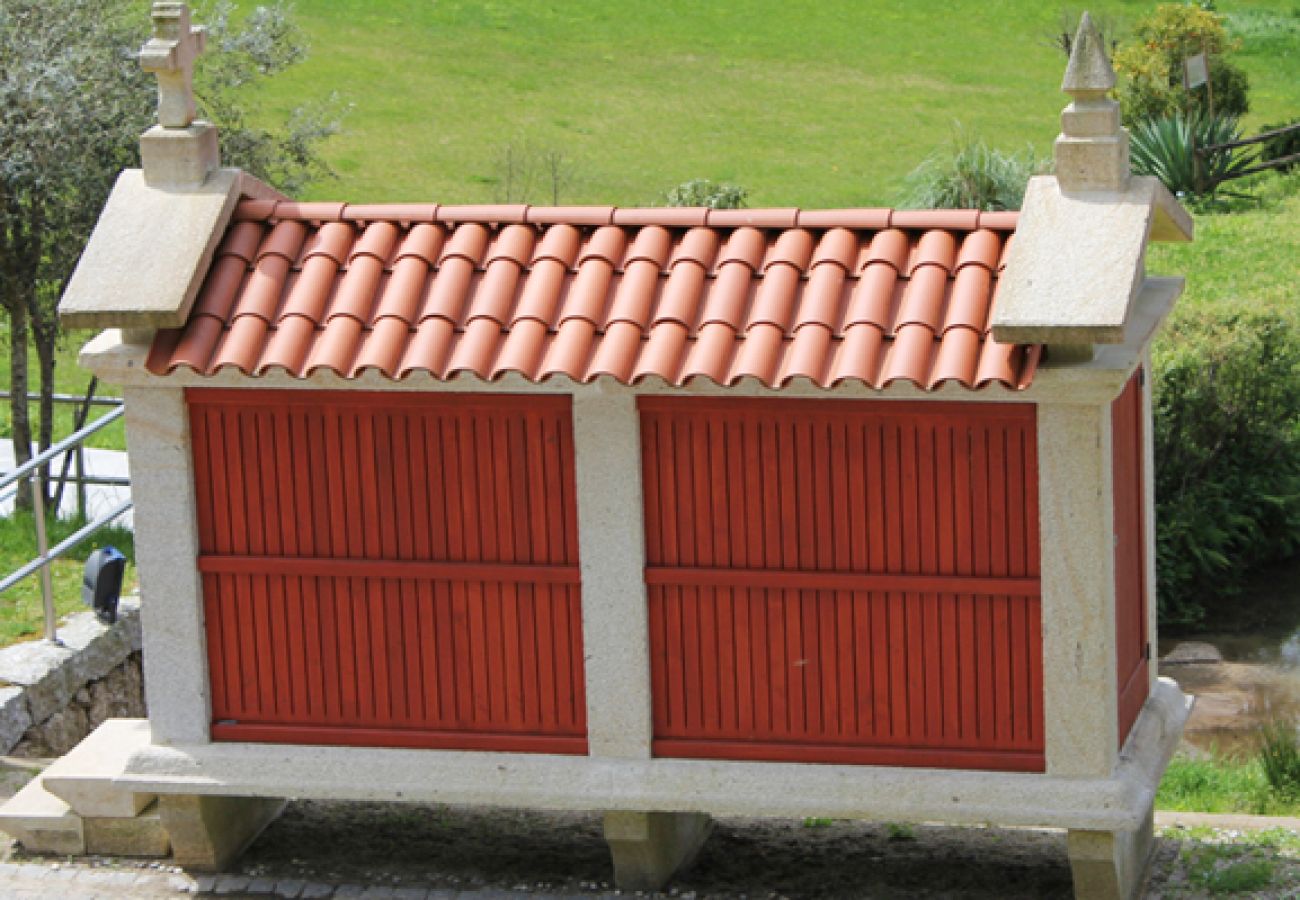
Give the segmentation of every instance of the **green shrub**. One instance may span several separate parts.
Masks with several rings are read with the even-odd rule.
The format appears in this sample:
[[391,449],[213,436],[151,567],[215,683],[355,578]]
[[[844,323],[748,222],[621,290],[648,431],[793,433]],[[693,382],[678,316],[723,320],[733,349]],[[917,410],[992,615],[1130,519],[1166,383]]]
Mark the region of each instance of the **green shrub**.
[[[1265,161],[1271,161],[1294,155],[1300,154],[1300,119],[1296,119],[1289,122],[1278,123],[1262,127],[1260,134],[1288,127],[1296,127],[1297,130],[1269,138],[1260,144],[1260,160]],[[1279,171],[1288,172],[1300,166],[1300,160],[1279,167]]]
[[1031,146],[1020,153],[1010,153],[990,147],[975,135],[958,129],[949,145],[931,155],[907,176],[905,190],[900,202],[902,207],[931,209],[942,208],[977,209],[988,211],[1020,209],[1029,177],[1049,170],[1050,162],[1039,158]]
[[1300,337],[1288,321],[1273,313],[1200,313],[1178,319],[1160,340],[1154,360],[1154,427],[1159,605],[1162,622],[1192,626],[1204,618],[1208,602],[1229,602],[1253,566],[1289,557],[1296,551],[1300,534]]
[[715,209],[736,209],[746,207],[748,194],[746,188],[725,183],[716,183],[708,179],[694,179],[683,183],[667,192],[666,197],[666,205],[674,207],[707,207]]
[[1131,124],[1172,115],[1177,112],[1208,112],[1211,92],[1202,87],[1189,90],[1183,86],[1183,64],[1187,57],[1203,51],[1210,53],[1210,82],[1215,113],[1236,117],[1243,115],[1249,110],[1249,83],[1247,75],[1225,56],[1237,45],[1227,36],[1222,15],[1194,4],[1162,4],[1135,25],[1133,38],[1115,53],[1114,66],[1121,79],[1117,92],[1125,122]]
[[1249,149],[1235,148],[1200,154],[1198,167],[1196,149],[1240,140],[1241,130],[1235,118],[1178,112],[1171,116],[1139,122],[1131,130],[1131,151],[1133,172],[1142,175],[1152,175],[1160,179],[1171,192],[1180,195],[1197,196],[1214,192],[1218,184],[1251,165],[1255,160],[1255,153]]
[[1261,768],[1274,794],[1283,799],[1292,800],[1300,799],[1300,735],[1294,722],[1283,719],[1274,721],[1262,729],[1257,753]]

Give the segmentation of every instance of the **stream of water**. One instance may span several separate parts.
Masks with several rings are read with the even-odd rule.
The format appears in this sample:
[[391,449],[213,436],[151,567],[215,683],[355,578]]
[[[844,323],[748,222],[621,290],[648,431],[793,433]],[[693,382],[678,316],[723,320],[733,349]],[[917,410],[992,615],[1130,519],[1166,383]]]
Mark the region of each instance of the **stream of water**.
[[[1231,752],[1250,749],[1258,727],[1280,717],[1300,720],[1300,558],[1262,573],[1233,604],[1234,612],[1215,627],[1197,633],[1162,636],[1159,649],[1162,660],[1159,673],[1174,678],[1184,690],[1197,696],[1197,703],[1185,733],[1185,741],[1198,749]],[[1181,643],[1211,644],[1223,658],[1223,664],[1177,664],[1165,659]],[[1204,650],[1189,655],[1204,659]]]

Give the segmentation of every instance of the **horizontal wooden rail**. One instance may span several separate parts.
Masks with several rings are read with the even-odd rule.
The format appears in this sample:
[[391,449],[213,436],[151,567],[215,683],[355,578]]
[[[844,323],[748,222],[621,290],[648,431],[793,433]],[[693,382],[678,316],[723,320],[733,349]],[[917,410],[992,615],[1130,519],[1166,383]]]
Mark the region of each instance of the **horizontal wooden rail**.
[[295,724],[291,725],[218,721],[211,726],[211,738],[218,741],[291,744],[492,751],[586,755],[589,747],[585,735],[518,734],[391,727],[324,726]]
[[1264,162],[1236,172],[1225,178],[1218,179],[1215,184],[1248,176],[1263,171],[1274,169],[1293,164],[1300,164],[1300,152]]
[[278,576],[412,579],[446,581],[476,581],[506,583],[536,583],[578,585],[581,580],[579,567],[567,565],[535,565],[479,562],[441,562],[421,560],[383,560],[305,557],[203,555],[198,558],[199,571],[208,574],[265,575]]
[[866,573],[835,571],[788,571],[782,570],[652,566],[645,569],[645,583],[654,586],[683,586],[865,591],[911,593],[930,593],[999,596],[1037,596],[1041,591],[1039,578]]
[[1197,149],[1197,153],[1202,154],[1264,142],[1272,138],[1300,130],[1300,124],[1292,124],[1250,137],[1214,145],[1210,145]]
[[816,762],[828,764],[896,766],[965,769],[980,769],[1023,772],[1041,772],[1045,770],[1045,754],[1041,751],[1002,750],[931,747],[906,747],[883,745],[843,745],[715,740],[655,739],[652,743],[652,755],[659,757],[807,763],[811,752],[816,752]]

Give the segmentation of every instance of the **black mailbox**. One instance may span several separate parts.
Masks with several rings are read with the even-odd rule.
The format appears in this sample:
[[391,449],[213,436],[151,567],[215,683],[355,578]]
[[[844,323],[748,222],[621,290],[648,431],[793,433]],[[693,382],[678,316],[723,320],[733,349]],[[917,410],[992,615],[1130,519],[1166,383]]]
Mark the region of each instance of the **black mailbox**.
[[110,546],[94,551],[87,559],[84,570],[83,583],[83,602],[94,610],[98,619],[105,624],[113,624],[117,618],[118,604],[126,560],[125,556],[115,548]]

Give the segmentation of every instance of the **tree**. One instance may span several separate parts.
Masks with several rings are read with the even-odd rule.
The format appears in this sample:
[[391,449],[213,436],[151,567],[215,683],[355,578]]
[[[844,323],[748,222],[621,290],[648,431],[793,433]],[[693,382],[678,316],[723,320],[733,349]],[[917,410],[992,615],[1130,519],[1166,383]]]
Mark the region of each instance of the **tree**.
[[[1228,59],[1227,54],[1237,46],[1228,36],[1221,14],[1194,4],[1162,4],[1135,24],[1133,40],[1122,45],[1115,54],[1114,67],[1123,80],[1117,92],[1125,122],[1131,125],[1176,114],[1208,113],[1212,94],[1214,113],[1237,118],[1248,111],[1249,82],[1246,73]],[[1183,67],[1187,57],[1204,52],[1209,56],[1209,91],[1204,87],[1189,89],[1184,86]]]
[[[32,430],[27,401],[29,340],[37,354],[40,394],[38,444],[44,450],[52,441],[55,360],[60,332],[54,308],[119,170],[135,163],[138,135],[154,121],[155,83],[140,71],[135,55],[147,36],[148,23],[133,0],[5,0],[0,6],[0,301],[10,337],[11,431],[18,465],[31,458]],[[294,108],[282,129],[274,133],[248,125],[240,100],[242,89],[291,65],[305,56],[305,47],[282,2],[257,9],[236,25],[231,22],[232,4],[221,1],[200,16],[210,27],[209,53],[201,59],[196,85],[201,114],[221,127],[224,164],[241,167],[288,192],[329,173],[318,152],[321,141],[338,129],[335,102]],[[30,507],[30,495],[23,489],[18,503]]]

